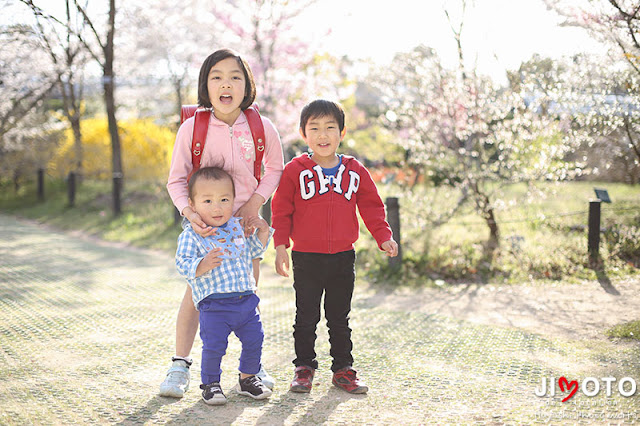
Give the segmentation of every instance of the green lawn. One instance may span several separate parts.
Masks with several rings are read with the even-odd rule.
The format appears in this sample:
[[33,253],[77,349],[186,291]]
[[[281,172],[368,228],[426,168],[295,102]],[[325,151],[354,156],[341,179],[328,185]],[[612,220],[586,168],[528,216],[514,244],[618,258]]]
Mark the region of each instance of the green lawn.
[[[587,216],[589,200],[595,198],[593,187],[607,188],[613,203],[602,205],[602,233],[600,250],[604,272],[610,276],[636,275],[640,266],[640,187],[621,184],[582,182],[546,182],[528,186],[520,184],[494,188],[494,201],[501,234],[501,245],[496,251],[487,247],[488,227],[470,206],[463,207],[457,215],[443,225],[434,227],[433,220],[457,201],[457,193],[449,187],[420,187],[411,192],[393,185],[380,185],[382,198],[393,196],[400,198],[401,236],[404,259],[402,270],[397,271],[389,269],[386,258],[380,254],[364,226],[357,245],[359,269],[372,281],[382,280],[406,284],[423,285],[463,282],[499,282],[510,283],[540,280],[571,281],[596,278],[596,271],[590,269],[587,260]],[[141,247],[173,251],[180,226],[174,222],[173,207],[162,183],[126,182],[123,194],[121,215],[114,217],[111,206],[111,187],[109,182],[85,181],[79,187],[74,208],[69,207],[65,184],[60,181],[46,181],[45,201],[38,201],[34,184],[26,185],[16,193],[10,186],[0,187],[0,210],[67,230],[77,230],[106,240],[126,242]]]

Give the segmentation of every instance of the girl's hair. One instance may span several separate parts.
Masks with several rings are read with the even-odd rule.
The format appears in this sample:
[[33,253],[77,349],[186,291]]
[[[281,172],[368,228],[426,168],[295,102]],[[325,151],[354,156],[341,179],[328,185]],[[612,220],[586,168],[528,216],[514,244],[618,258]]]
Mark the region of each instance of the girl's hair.
[[235,185],[232,177],[230,174],[220,167],[203,167],[194,172],[190,179],[188,183],[188,195],[191,200],[193,200],[195,195],[194,187],[197,180],[201,179],[217,181],[227,179],[231,182],[233,193],[235,197]]
[[207,84],[210,70],[219,62],[228,58],[235,58],[244,74],[246,84],[245,87],[245,95],[239,109],[244,110],[254,103],[256,95],[256,88],[253,74],[247,62],[235,51],[228,49],[220,49],[208,56],[203,63],[200,69],[198,87],[198,103],[200,107],[211,108],[212,106],[209,96]]
[[300,121],[300,128],[305,136],[306,136],[305,126],[310,119],[322,117],[331,117],[335,119],[338,125],[340,133],[342,132],[345,126],[345,115],[343,107],[339,103],[323,99],[317,99],[304,106],[301,112]]

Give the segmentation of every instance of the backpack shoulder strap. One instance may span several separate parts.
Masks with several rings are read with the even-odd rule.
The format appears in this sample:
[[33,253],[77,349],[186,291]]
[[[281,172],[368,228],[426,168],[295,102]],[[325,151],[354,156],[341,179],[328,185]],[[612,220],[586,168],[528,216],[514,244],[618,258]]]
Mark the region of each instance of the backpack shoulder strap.
[[204,149],[211,111],[206,109],[195,110],[194,126],[191,151],[192,155],[192,162],[193,168],[186,181],[190,180],[192,174],[200,168],[201,164],[201,156]]
[[[198,105],[183,105],[181,109],[181,123],[190,117],[195,115],[191,151],[193,168],[187,179],[188,181],[192,174],[200,168],[201,164],[201,156],[204,149],[211,112],[209,109],[198,109]],[[258,182],[260,182],[262,161],[264,155],[265,145],[265,135],[264,126],[260,115],[258,105],[255,103],[248,108],[244,112],[248,122],[254,143],[255,150],[254,175]]]
[[246,117],[251,131],[255,149],[254,175],[258,182],[260,182],[262,161],[264,155],[265,145],[265,135],[264,126],[260,115],[258,111],[258,105],[255,103],[244,111]]

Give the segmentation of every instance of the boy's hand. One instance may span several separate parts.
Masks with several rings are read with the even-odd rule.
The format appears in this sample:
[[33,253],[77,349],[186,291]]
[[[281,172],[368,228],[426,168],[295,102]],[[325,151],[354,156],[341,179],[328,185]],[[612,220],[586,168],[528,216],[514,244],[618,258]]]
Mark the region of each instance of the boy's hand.
[[189,220],[193,230],[199,235],[203,237],[214,235],[216,232],[216,228],[206,225],[197,212],[193,211],[190,207],[186,207],[183,211],[184,216]]
[[217,247],[207,253],[203,259],[199,263],[196,270],[196,278],[204,274],[221,265],[223,259],[221,257],[223,253],[221,248]]
[[386,252],[386,255],[390,257],[394,257],[398,255],[398,244],[392,239],[381,244],[381,246],[382,250]]
[[280,245],[276,247],[276,255],[275,264],[276,272],[280,275],[284,277],[289,277],[289,256],[287,251],[285,245]]

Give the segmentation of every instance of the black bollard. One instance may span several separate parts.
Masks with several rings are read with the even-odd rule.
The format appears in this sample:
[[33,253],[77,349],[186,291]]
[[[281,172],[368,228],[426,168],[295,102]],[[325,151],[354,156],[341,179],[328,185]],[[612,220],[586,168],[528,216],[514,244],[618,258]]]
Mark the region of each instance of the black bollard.
[[402,263],[402,252],[400,228],[400,222],[399,203],[397,197],[388,197],[386,200],[387,214],[387,218],[392,231],[394,240],[398,243],[398,256],[389,258],[389,266],[394,269],[400,267]]
[[588,243],[589,263],[591,267],[595,267],[599,265],[600,259],[599,251],[600,235],[601,204],[601,200],[593,200],[589,202],[588,229]]
[[261,211],[261,215],[266,222],[270,225],[271,225],[271,218],[272,214],[271,209],[271,198],[269,198],[266,203],[262,206]]
[[115,216],[120,215],[122,211],[121,208],[122,183],[123,179],[123,174],[113,172],[113,211]]
[[44,169],[40,168],[37,171],[37,192],[38,200],[43,202],[45,197],[44,192]]
[[76,185],[76,174],[73,172],[69,172],[67,185],[68,183],[68,204],[71,208],[75,205]]

